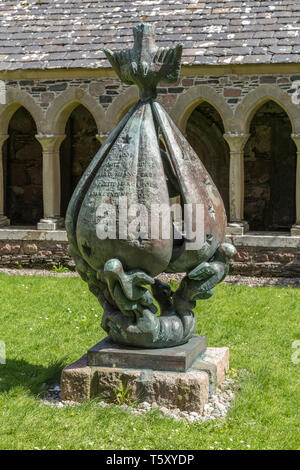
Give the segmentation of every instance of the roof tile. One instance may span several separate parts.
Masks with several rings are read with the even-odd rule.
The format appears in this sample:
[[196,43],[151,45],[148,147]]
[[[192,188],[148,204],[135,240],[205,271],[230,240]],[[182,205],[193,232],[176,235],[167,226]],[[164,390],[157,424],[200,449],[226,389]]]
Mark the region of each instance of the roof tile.
[[299,62],[300,50],[300,0],[247,0],[243,1],[231,0],[209,0],[198,2],[194,0],[134,0],[130,2],[122,0],[28,0],[8,0],[0,3],[0,70],[79,67],[90,68],[111,67],[102,51],[105,46],[115,50],[132,46],[132,26],[143,21],[156,23],[158,45],[165,46],[180,42],[184,44],[183,65],[202,64],[259,63]]

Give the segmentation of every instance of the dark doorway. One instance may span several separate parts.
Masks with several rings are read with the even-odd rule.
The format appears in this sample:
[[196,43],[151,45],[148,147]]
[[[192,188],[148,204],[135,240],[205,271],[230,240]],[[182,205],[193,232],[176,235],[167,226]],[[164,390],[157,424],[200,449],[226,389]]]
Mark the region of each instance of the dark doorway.
[[8,131],[9,137],[4,148],[4,176],[5,198],[5,213],[11,221],[11,225],[35,225],[43,216],[43,194],[42,171],[42,150],[41,146],[35,137],[37,133],[36,125],[31,115],[24,107],[20,107],[14,114],[10,121]]
[[223,136],[224,132],[224,127],[221,117],[215,108],[206,102],[202,102],[191,114],[188,120],[186,129],[187,139],[199,157],[210,174],[219,191],[224,202],[227,215],[229,214],[229,170],[230,154],[228,146]]
[[82,105],[78,105],[71,114],[67,122],[65,131],[66,137],[61,146],[60,151],[61,177],[61,215],[65,216],[69,201],[76,186],[87,167],[99,149],[101,145],[96,137],[97,133],[97,125],[91,113]]
[[268,101],[257,111],[252,120],[250,128],[250,137],[245,147],[245,218],[249,223],[251,230],[262,231],[289,231],[296,218],[295,196],[296,184],[296,147],[291,137],[292,129],[289,117],[279,105],[272,101]]

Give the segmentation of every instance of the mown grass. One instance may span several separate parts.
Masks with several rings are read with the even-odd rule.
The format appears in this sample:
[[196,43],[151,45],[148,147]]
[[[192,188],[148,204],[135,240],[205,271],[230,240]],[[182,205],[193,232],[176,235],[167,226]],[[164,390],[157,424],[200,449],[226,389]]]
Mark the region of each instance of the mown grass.
[[124,410],[114,406],[103,409],[94,401],[66,408],[55,408],[42,404],[39,396],[44,390],[43,384],[57,382],[62,368],[85,353],[87,349],[105,336],[100,327],[101,311],[96,299],[90,294],[84,282],[76,278],[47,278],[0,275],[0,340],[6,343],[7,363],[0,365],[0,449],[152,449],[295,449],[300,448],[299,412],[300,384],[300,365],[292,362],[292,343],[300,338],[299,316],[300,306],[300,289],[267,287],[257,288],[224,284],[216,288],[215,295],[209,300],[198,302],[196,310],[198,333],[207,334],[209,346],[230,346],[231,367],[240,372],[241,388],[226,419],[202,423],[177,422],[162,416],[156,411],[137,417]]

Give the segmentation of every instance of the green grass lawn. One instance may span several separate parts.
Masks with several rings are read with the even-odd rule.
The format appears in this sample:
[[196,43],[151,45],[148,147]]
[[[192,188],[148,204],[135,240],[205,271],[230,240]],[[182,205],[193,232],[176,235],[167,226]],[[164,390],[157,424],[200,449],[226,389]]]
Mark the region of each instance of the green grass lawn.
[[215,294],[211,299],[197,303],[197,333],[207,334],[209,346],[228,346],[230,350],[230,365],[240,373],[241,388],[226,418],[204,423],[189,423],[164,417],[155,410],[140,417],[114,406],[102,408],[94,401],[70,407],[58,408],[42,404],[38,395],[44,391],[43,384],[56,382],[63,367],[78,358],[105,335],[100,326],[101,310],[95,298],[89,292],[86,284],[78,278],[49,278],[0,275],[0,303],[1,307],[0,340],[6,343],[7,363],[0,365],[0,449],[123,449],[248,449],[300,449],[300,364],[294,364],[291,359],[293,353],[292,342],[300,339],[300,289],[267,287],[257,288],[224,284],[216,288]]

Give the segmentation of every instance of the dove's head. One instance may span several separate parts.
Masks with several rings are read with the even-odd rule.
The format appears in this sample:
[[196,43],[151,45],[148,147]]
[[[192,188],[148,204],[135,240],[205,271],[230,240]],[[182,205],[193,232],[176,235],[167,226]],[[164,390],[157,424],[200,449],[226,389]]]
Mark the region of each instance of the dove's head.
[[153,23],[141,23],[133,27],[133,31],[134,41],[136,45],[142,45],[140,44],[146,45],[152,47],[155,43],[155,24]]

